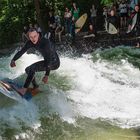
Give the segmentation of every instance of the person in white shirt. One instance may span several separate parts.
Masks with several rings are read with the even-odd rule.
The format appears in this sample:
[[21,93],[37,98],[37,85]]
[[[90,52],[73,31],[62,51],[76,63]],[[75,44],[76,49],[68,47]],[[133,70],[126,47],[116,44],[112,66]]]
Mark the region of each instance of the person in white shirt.
[[124,0],[120,3],[119,7],[120,15],[120,25],[121,29],[122,27],[126,27],[128,14],[127,7],[127,5],[125,1]]

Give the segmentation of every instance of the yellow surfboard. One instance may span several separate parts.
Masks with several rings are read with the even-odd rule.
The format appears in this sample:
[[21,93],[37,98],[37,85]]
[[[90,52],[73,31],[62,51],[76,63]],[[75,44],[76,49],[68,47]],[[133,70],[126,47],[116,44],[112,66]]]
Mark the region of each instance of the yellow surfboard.
[[81,30],[85,23],[87,19],[87,13],[84,14],[76,21],[75,26],[75,33],[77,33]]

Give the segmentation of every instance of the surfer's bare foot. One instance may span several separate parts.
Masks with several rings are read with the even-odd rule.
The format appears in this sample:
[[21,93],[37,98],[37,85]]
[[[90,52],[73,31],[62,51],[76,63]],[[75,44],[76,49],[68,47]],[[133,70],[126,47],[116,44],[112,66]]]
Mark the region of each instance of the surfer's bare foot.
[[28,88],[20,88],[22,89],[18,89],[18,92],[22,95],[24,95],[26,93],[27,89]]

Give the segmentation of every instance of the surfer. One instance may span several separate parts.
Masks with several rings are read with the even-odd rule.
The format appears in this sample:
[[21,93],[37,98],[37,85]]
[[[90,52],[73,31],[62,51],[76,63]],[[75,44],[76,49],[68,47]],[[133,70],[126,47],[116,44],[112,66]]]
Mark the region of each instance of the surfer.
[[50,41],[49,40],[44,38],[44,37],[41,38],[39,34],[36,30],[35,28],[30,28],[28,32],[29,40],[21,50],[15,54],[15,55],[11,61],[10,65],[11,67],[15,67],[16,65],[15,61],[21,57],[27,50],[31,48],[35,48],[38,52],[39,51],[42,56],[43,56],[44,60],[34,63],[26,68],[25,70],[27,74],[27,77],[24,84],[23,88],[19,89],[18,91],[23,95],[25,94],[31,82],[32,82],[33,86],[33,88],[38,88],[38,85],[35,79],[35,72],[45,71],[46,72],[43,78],[42,79],[43,82],[46,83],[48,82],[48,78],[49,76],[50,70],[54,70],[58,69],[59,65],[60,65],[60,61],[58,56],[54,48],[50,45]]

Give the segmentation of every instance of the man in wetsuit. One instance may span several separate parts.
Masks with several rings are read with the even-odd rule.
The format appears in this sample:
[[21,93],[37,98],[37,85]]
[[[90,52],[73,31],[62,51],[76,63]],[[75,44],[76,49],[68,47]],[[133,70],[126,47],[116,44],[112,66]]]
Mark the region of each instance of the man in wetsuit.
[[36,30],[35,28],[31,28],[33,29],[29,29],[28,33],[29,37],[30,40],[26,43],[24,47],[18,52],[17,52],[11,61],[10,65],[11,67],[15,67],[16,66],[15,61],[21,57],[27,50],[31,48],[35,48],[38,52],[39,51],[42,56],[43,56],[44,60],[40,61],[37,62],[27,67],[25,70],[27,74],[27,77],[25,82],[23,88],[22,88],[18,90],[23,96],[26,93],[27,89],[29,86],[32,81],[32,83],[34,88],[38,88],[38,86],[35,79],[35,72],[46,71],[46,72],[42,80],[45,84],[46,83],[48,82],[48,78],[50,71],[50,70],[54,70],[58,68],[60,64],[60,61],[58,56],[56,52],[52,46],[50,44],[49,40],[44,38],[44,37],[41,38],[39,34]]

